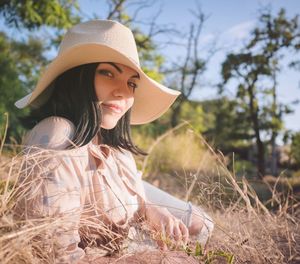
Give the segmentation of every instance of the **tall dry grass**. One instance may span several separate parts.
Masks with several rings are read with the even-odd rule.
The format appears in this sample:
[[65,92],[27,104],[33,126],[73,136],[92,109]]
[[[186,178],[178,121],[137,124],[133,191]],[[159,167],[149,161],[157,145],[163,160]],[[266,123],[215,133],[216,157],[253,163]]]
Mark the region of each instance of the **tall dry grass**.
[[[161,136],[150,148],[150,154],[147,159],[140,163],[140,167],[144,170],[144,178],[181,199],[190,200],[206,209],[215,222],[215,229],[206,251],[216,251],[220,250],[234,255],[236,263],[300,263],[299,194],[292,193],[292,185],[289,193],[277,190],[275,182],[261,181],[260,185],[271,194],[270,200],[264,201],[260,200],[252,184],[247,180],[246,175],[237,176],[234,171],[229,171],[227,167],[227,158],[220,153],[215,151],[200,135],[196,134],[188,124],[183,124]],[[289,181],[282,175],[277,181]],[[269,210],[265,204],[272,205],[273,210]]]
[[[116,256],[103,258],[101,250],[95,250],[91,253],[94,258],[93,263],[173,263],[177,262],[184,263],[227,263],[226,254],[234,256],[234,263],[300,263],[299,201],[287,193],[281,193],[271,187],[272,198],[267,202],[276,204],[276,210],[270,211],[262,201],[260,201],[254,189],[245,177],[238,177],[227,169],[226,158],[220,153],[213,150],[202,137],[195,133],[188,124],[183,124],[161,136],[148,147],[149,156],[144,159],[137,159],[139,169],[144,171],[144,176],[146,180],[182,199],[189,200],[205,209],[215,222],[215,229],[211,238],[204,251],[200,254],[195,254],[195,251],[189,252],[183,249],[179,252],[163,252],[146,250],[135,253],[124,252]],[[54,263],[53,242],[51,238],[51,232],[64,224],[67,219],[59,218],[49,218],[26,221],[17,221],[14,217],[14,209],[16,200],[20,198],[16,183],[16,179],[22,175],[22,155],[8,156],[2,153],[0,163],[0,263],[42,263]],[[90,226],[99,227],[92,223],[85,223]],[[103,232],[108,232],[104,227]]]

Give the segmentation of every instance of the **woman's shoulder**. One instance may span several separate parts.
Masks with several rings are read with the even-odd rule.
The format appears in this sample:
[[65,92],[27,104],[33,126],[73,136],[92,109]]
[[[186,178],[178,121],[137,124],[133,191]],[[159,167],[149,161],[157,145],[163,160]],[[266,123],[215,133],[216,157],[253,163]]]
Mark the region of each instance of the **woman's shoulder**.
[[115,156],[119,161],[120,162],[127,167],[132,167],[130,168],[136,169],[136,163],[132,153],[128,150],[124,148],[120,148],[120,149],[114,151]]
[[37,146],[43,148],[58,150],[62,150],[67,148],[71,143],[71,139],[72,141],[75,131],[75,127],[73,123],[69,120],[65,118],[57,116],[52,116],[46,118],[42,120],[32,129],[28,133],[24,141],[24,145],[29,146]]

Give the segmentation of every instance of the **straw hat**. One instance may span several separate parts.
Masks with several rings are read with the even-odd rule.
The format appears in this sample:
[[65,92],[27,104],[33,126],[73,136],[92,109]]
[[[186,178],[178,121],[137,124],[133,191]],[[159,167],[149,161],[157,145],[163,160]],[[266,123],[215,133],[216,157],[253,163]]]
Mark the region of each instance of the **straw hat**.
[[68,69],[84,64],[98,62],[111,62],[123,64],[137,71],[140,76],[139,89],[135,90],[134,98],[135,98],[131,113],[131,124],[142,124],[150,122],[161,116],[172,104],[180,93],[179,91],[173,90],[166,87],[147,76],[142,70],[140,66],[136,44],[131,30],[118,22],[109,20],[94,20],[76,25],[68,30],[61,44],[57,57],[51,62],[43,73],[32,93],[29,94],[16,102],[15,104],[19,109],[29,105],[36,106],[49,97],[49,92],[47,93],[48,88],[53,80]]

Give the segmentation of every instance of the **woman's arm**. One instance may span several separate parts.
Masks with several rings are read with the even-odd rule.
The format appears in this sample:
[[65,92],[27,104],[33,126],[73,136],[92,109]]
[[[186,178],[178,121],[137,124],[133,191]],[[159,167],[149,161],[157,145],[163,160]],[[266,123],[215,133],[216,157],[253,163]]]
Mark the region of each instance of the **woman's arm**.
[[38,227],[42,223],[49,223],[41,232],[40,244],[44,246],[54,253],[53,263],[77,263],[85,254],[83,250],[78,245],[80,238],[78,231],[82,208],[81,207],[81,187],[74,170],[70,157],[54,150],[63,149],[67,143],[66,141],[72,132],[72,128],[69,122],[59,118],[50,118],[36,125],[27,138],[24,158],[24,169],[21,177],[18,183],[20,190],[17,209],[20,218],[35,222]]
[[[137,222],[144,221],[150,228],[155,234],[155,239],[161,248],[166,248],[166,239],[174,240],[178,243],[182,242],[186,243],[188,239],[188,231],[186,225],[182,221],[171,214],[166,208],[150,202],[147,198],[145,194],[145,190],[143,182],[141,178],[142,174],[141,172],[137,170],[135,161],[132,155],[129,151],[125,151],[122,153],[117,153],[118,164],[123,167],[124,171],[128,171],[128,181],[126,180],[127,184],[137,195],[138,202],[139,206],[138,210],[134,216]],[[166,237],[162,240],[161,236]]]

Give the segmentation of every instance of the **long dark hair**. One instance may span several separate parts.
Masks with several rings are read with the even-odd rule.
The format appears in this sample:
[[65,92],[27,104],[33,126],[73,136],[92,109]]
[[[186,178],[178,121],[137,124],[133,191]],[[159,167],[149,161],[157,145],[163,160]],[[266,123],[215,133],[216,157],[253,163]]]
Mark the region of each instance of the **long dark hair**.
[[[22,122],[27,128],[31,128],[45,118],[52,116],[58,116],[66,118],[74,123],[76,130],[72,140],[76,146],[82,146],[88,143],[98,134],[101,143],[106,144],[119,149],[121,148],[126,149],[135,154],[148,155],[143,151],[133,144],[130,131],[130,108],[122,117],[114,128],[108,130],[101,127],[101,109],[99,105],[94,86],[94,78],[96,69],[99,63],[91,63],[82,65],[69,69],[56,78],[49,87],[44,91],[48,93],[51,91],[51,95],[44,104],[36,108],[32,108],[30,114]],[[74,148],[73,145],[68,148]]]

